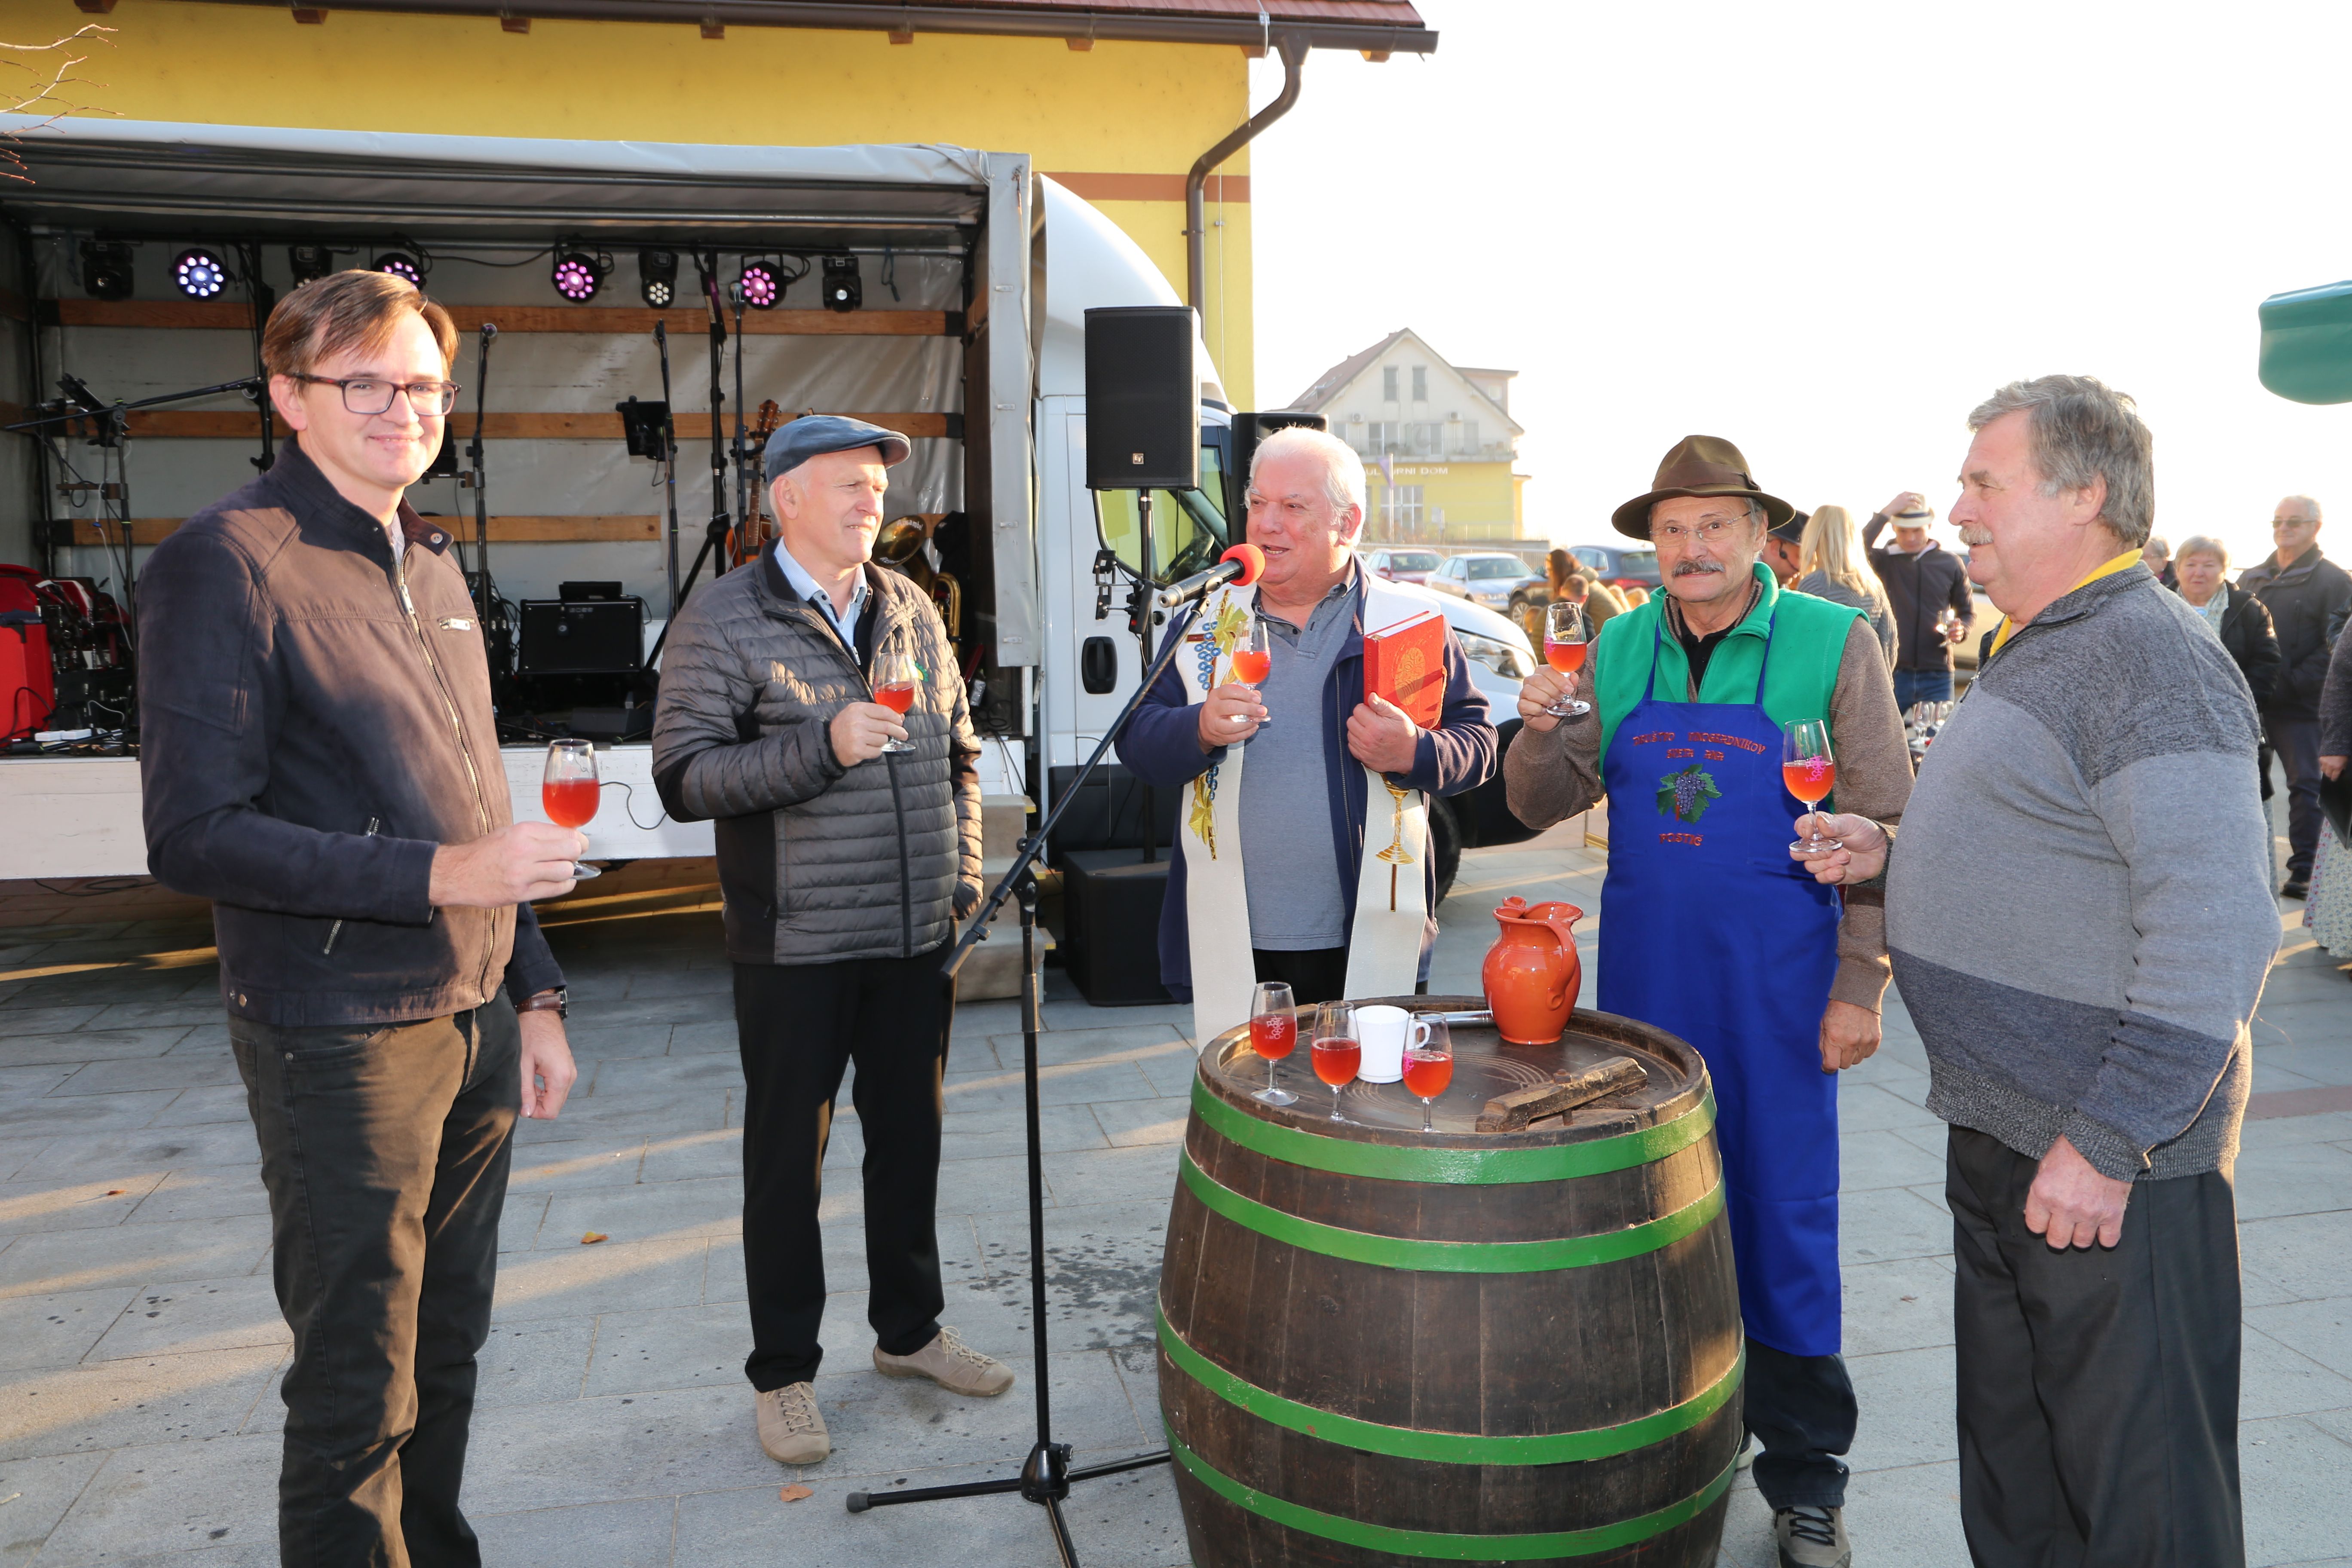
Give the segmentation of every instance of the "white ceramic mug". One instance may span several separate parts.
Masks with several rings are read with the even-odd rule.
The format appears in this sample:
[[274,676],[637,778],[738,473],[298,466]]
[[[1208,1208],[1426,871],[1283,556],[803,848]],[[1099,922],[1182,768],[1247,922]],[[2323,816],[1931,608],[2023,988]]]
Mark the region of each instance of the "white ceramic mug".
[[1362,1082],[1391,1083],[1402,1080],[1403,1057],[1409,1043],[1415,1047],[1426,1042],[1430,1031],[1427,1022],[1399,1007],[1377,1005],[1355,1009],[1361,1049],[1358,1077]]

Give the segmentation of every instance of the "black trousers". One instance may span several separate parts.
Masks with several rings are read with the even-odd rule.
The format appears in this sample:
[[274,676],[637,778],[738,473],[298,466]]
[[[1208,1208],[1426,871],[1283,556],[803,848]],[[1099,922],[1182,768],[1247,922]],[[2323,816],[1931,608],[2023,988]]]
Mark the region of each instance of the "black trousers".
[[2316,720],[2292,720],[2265,717],[2263,726],[2268,743],[2278,757],[2287,783],[2289,857],[2286,870],[2292,879],[2308,879],[2315,859],[2323,816],[2319,802],[2319,727]]
[[[1349,950],[1345,945],[1329,949],[1296,951],[1253,949],[1255,977],[1260,982],[1284,982],[1292,985],[1295,1003],[1303,1007],[1325,1001],[1345,999]],[[1413,987],[1416,994],[1427,994],[1427,983],[1420,982]]]
[[2237,1443],[2242,1296],[2232,1186],[2221,1173],[2135,1184],[2117,1247],[2054,1252],[2024,1225],[2022,1209],[2039,1163],[1981,1133],[1954,1126],[1949,1132],[1947,1191],[1956,1236],[1955,1320],[1962,1522],[1977,1568],[2243,1568],[2244,1557]]
[[743,1234],[753,1346],[744,1369],[754,1388],[763,1392],[814,1379],[823,1357],[817,1338],[827,1294],[818,1217],[822,1164],[843,1071],[855,1061],[852,1097],[866,1146],[862,1168],[870,1322],[885,1352],[908,1355],[936,1338],[944,1300],[935,1226],[945,1064],[954,999],[936,950],[911,959],[873,959],[806,965],[736,964],[733,987],[745,1080]]
[[1762,1446],[1751,1471],[1759,1491],[1775,1510],[1799,1506],[1843,1507],[1849,1470],[1838,1457],[1849,1452],[1859,1423],[1856,1394],[1841,1355],[1798,1356],[1749,1338],[1746,1340],[1748,1361],[1743,1397],[1744,1425]]
[[520,1032],[512,1005],[502,996],[475,1011],[388,1028],[277,1027],[230,1017],[228,1031],[259,1142],[272,1222],[275,1292],[296,1342],[281,1391],[287,1408],[279,1494],[280,1560],[289,1568],[407,1563],[418,1568],[477,1568],[482,1556],[458,1503],[477,1379],[476,1356],[488,1333],[500,1214],[508,1184],[513,1125],[520,1110]]

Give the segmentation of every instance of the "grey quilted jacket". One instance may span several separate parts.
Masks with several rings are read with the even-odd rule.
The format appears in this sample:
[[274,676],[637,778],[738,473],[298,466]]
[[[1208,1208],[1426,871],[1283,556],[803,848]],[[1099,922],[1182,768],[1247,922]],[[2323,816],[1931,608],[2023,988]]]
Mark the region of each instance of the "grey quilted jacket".
[[[665,807],[677,820],[713,819],[729,958],[737,963],[802,964],[917,954],[941,944],[981,898],[982,801],[974,764],[980,752],[941,622],[927,596],[902,576],[869,563],[864,570],[871,592],[854,658],[820,611],[793,590],[770,551],[756,564],[727,574],[687,600],[665,647],[653,743],[656,783]],[[873,700],[866,672],[877,652],[906,652],[927,676],[904,722],[916,751],[844,767],[830,744],[829,721],[848,702]]]

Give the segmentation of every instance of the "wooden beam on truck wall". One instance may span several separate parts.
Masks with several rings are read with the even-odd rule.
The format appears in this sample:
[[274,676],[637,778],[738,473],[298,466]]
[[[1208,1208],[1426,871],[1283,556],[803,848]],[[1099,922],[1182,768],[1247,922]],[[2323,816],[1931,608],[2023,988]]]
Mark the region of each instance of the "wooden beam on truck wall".
[[[602,543],[655,542],[660,538],[660,518],[655,515],[494,516],[488,519],[492,543]],[[83,518],[52,524],[57,544],[89,546],[121,542],[120,525],[110,525],[102,538],[98,523]],[[132,543],[141,547],[159,543],[183,523],[184,518],[140,518],[131,520]],[[474,531],[473,518],[441,515],[430,519],[447,527],[457,539],[470,544]]]
[[[649,334],[658,321],[675,336],[706,332],[709,316],[705,309],[509,305],[492,307],[455,305],[446,307],[460,332],[474,331],[488,321],[505,332]],[[83,298],[38,301],[43,322],[67,326],[251,331],[251,309],[243,301],[174,300],[101,300]],[[933,310],[781,310],[746,311],[743,321],[745,335],[870,336],[962,336],[965,327],[961,312]]]

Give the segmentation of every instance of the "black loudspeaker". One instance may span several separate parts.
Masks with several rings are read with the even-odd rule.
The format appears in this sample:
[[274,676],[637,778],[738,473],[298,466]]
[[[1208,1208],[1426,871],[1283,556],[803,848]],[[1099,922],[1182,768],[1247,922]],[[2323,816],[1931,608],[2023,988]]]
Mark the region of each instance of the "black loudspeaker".
[[1096,849],[1057,853],[1055,863],[1063,873],[1065,931],[1062,953],[1066,973],[1089,1003],[1097,1006],[1143,1005],[1171,1000],[1160,979],[1158,935],[1169,870],[1166,858],[1142,863],[1132,849]]
[[1093,308],[1085,311],[1087,487],[1095,489],[1197,489],[1199,481],[1200,394],[1194,354],[1196,331],[1192,311],[1181,307]]
[[1233,461],[1227,479],[1230,489],[1227,517],[1238,520],[1246,518],[1245,494],[1251,463],[1257,446],[1276,430],[1296,426],[1328,432],[1329,420],[1324,415],[1296,410],[1236,413],[1234,416],[1232,429]]
[[520,672],[526,675],[616,674],[637,672],[643,666],[642,627],[644,617],[642,599],[634,597],[614,600],[524,601],[521,605]]

